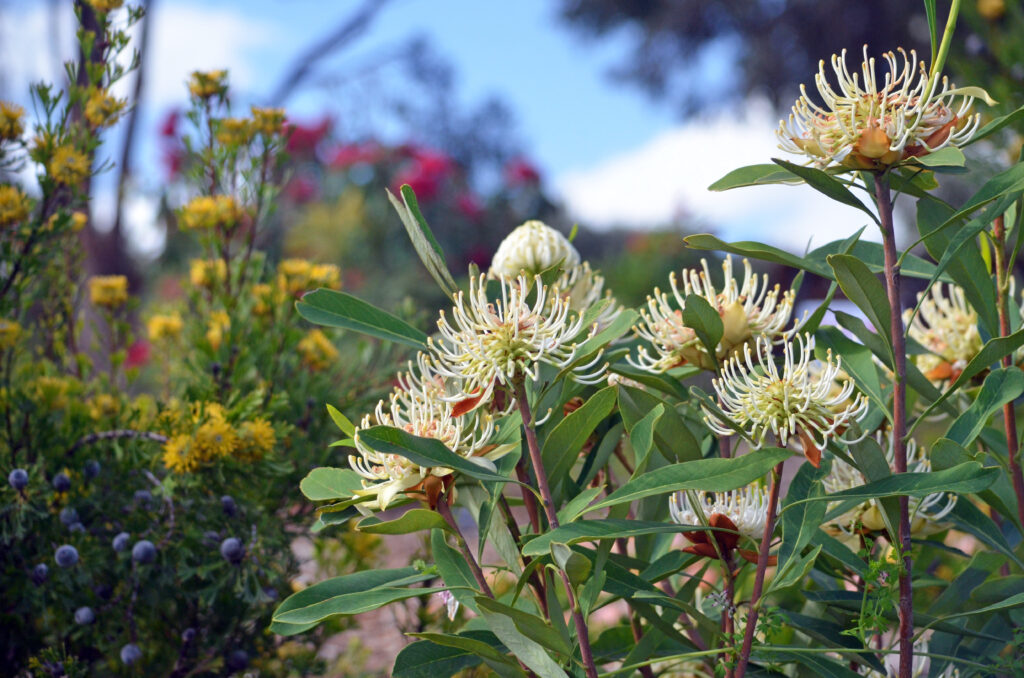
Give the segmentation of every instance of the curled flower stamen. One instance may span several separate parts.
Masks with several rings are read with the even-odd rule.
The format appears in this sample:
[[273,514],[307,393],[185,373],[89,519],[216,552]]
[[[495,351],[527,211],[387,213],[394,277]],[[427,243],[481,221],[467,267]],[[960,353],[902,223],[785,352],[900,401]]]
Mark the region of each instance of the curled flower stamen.
[[[496,385],[509,386],[515,378],[538,379],[540,364],[549,364],[561,369],[569,366],[577,356],[577,340],[584,331],[582,317],[570,312],[569,302],[559,292],[557,287],[547,288],[538,276],[531,281],[524,276],[500,279],[500,298],[492,302],[486,296],[486,276],[471,280],[469,293],[458,292],[450,317],[442,311],[438,324],[440,340],[428,339],[435,361],[437,373],[458,385],[459,392],[446,398],[452,401],[474,399],[480,404],[489,401]],[[570,372],[574,379],[587,382],[605,374],[606,364],[595,365],[593,360],[586,365],[576,367]],[[584,337],[592,337],[597,328],[592,327]]]
[[[818,467],[822,450],[830,440],[839,438],[852,422],[860,420],[867,413],[867,402],[862,393],[856,393],[852,381],[840,379],[841,358],[837,356],[834,363],[831,350],[820,364],[812,363],[812,342],[810,336],[797,334],[796,342],[786,341],[783,345],[783,363],[781,371],[773,359],[771,341],[759,336],[753,350],[747,345],[742,356],[735,356],[724,364],[719,378],[713,379],[712,383],[724,415],[747,435],[755,449],[763,447],[770,433],[784,448],[793,437],[799,440],[809,461]],[[718,435],[733,435],[735,430],[702,405],[707,425]]]
[[[978,315],[967,301],[963,289],[955,285],[944,287],[942,283],[936,283],[928,297],[919,296],[919,310],[908,326],[908,336],[926,348],[932,353],[914,356],[915,365],[931,380],[938,385],[955,381],[966,366],[981,350],[983,343],[977,327]],[[903,316],[906,323],[913,311],[908,309]]]
[[703,297],[719,314],[723,323],[723,336],[715,351],[717,359],[722,360],[736,353],[755,336],[764,336],[775,344],[792,335],[795,330],[783,330],[791,318],[795,296],[792,290],[782,292],[779,286],[769,287],[767,274],[759,278],[753,274],[749,260],[743,259],[744,273],[742,285],[734,278],[731,255],[723,261],[724,283],[720,290],[712,283],[707,261],[702,259],[700,269],[687,269],[682,272],[682,290],[674,273],[670,274],[671,296],[655,287],[653,295],[647,298],[647,309],[641,309],[642,320],[634,329],[635,335],[651,344],[655,354],[651,356],[646,347],[640,347],[637,358],[630,356],[626,359],[634,366],[647,371],[660,372],[685,364],[692,364],[710,370],[715,366],[707,351],[693,329],[684,324],[685,297],[692,294]]
[[876,72],[876,59],[868,57],[866,44],[860,70],[851,73],[847,67],[845,50],[831,58],[831,69],[836,81],[836,88],[830,83],[824,59],[820,62],[815,84],[824,106],[817,104],[810,98],[804,85],[788,119],[781,121],[777,133],[782,150],[807,156],[820,167],[837,164],[856,169],[881,170],[909,158],[927,155],[948,145],[960,146],[971,138],[980,124],[980,114],[971,114],[974,97],[962,94],[945,76],[930,79],[925,62],[917,60],[916,51],[907,52],[901,48],[883,55],[888,71],[880,82]]

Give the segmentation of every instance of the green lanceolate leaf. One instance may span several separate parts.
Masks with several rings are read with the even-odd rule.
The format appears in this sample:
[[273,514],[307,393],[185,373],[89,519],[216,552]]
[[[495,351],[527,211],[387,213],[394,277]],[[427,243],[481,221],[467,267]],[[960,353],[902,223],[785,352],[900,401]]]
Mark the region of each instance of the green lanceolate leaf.
[[454,297],[458,288],[447,267],[443,251],[419,209],[414,191],[407,185],[403,185],[401,189],[402,203],[388,190],[386,190],[390,202],[398,213],[416,251],[427,270],[447,296]]
[[681,490],[697,490],[711,492],[724,492],[738,488],[766,475],[775,465],[792,455],[790,451],[779,448],[764,448],[738,457],[727,459],[716,458],[702,459],[670,465],[642,475],[628,482],[587,510],[595,510]]
[[999,469],[995,467],[984,467],[978,462],[967,462],[946,470],[922,473],[911,472],[891,475],[864,485],[828,495],[810,497],[792,503],[783,508],[783,512],[791,507],[814,501],[864,501],[869,499],[903,495],[919,497],[940,492],[960,494],[976,493],[985,489],[995,481],[999,474]]
[[361,477],[352,470],[328,467],[322,467],[311,470],[300,483],[300,489],[305,496],[312,501],[322,501],[352,498],[356,490],[362,489]]
[[635,457],[635,466],[634,475],[643,472],[654,441],[654,434],[656,425],[665,411],[664,403],[660,403],[640,420],[634,424],[629,432],[630,441]]
[[783,183],[796,183],[800,181],[799,177],[775,164],[758,164],[734,169],[708,187],[709,191],[723,191],[745,186],[764,185]]
[[[454,648],[473,654],[484,661],[503,678],[520,678],[526,676],[512,658],[504,654],[504,648],[491,632],[467,632],[455,635],[438,633],[410,633],[409,635],[440,646]],[[488,637],[479,637],[476,633],[486,633]],[[439,678],[444,674],[436,673],[432,678]],[[495,638],[495,642],[491,642],[491,638]],[[394,678],[399,678],[396,673]]]
[[820,359],[824,359],[827,350],[831,349],[832,353],[841,357],[841,367],[852,376],[858,388],[882,411],[888,415],[887,403],[883,397],[877,370],[868,348],[851,340],[835,327],[822,327],[815,334],[815,354]]
[[376,426],[359,432],[360,442],[379,452],[400,455],[425,468],[448,468],[480,480],[495,482],[516,482],[499,474],[495,470],[493,463],[486,465],[476,463],[451,451],[437,439],[418,437],[396,428],[384,426]]
[[990,339],[979,352],[968,364],[950,387],[943,392],[941,396],[928,407],[911,429],[911,432],[931,414],[933,410],[943,403],[965,383],[978,374],[992,366],[1003,357],[1010,354],[1024,344],[1024,328],[1006,337]]
[[583,405],[560,421],[545,439],[542,450],[544,465],[549,471],[549,482],[552,488],[557,489],[577,458],[587,439],[599,424],[606,419],[616,404],[616,388],[607,386],[588,398]]
[[481,606],[480,612],[488,626],[495,635],[510,651],[515,657],[531,670],[542,676],[553,678],[568,678],[567,674],[549,655],[543,646],[525,635],[517,629],[515,622],[512,618],[503,614]]
[[349,437],[353,437],[355,434],[355,427],[349,419],[336,408],[328,403],[326,407],[330,416],[339,429]]
[[578,543],[611,539],[630,538],[645,535],[656,534],[677,533],[694,530],[702,530],[707,528],[697,527],[690,528],[667,522],[655,522],[609,518],[598,520],[580,520],[562,525],[532,539],[524,545],[522,551],[524,555],[532,557],[546,555],[553,544],[571,545]]
[[427,335],[391,314],[346,293],[327,289],[319,289],[306,295],[296,303],[296,309],[303,318],[315,324],[352,330],[378,338],[399,343],[419,349],[426,349]]
[[799,165],[782,160],[773,158],[774,163],[803,179],[809,186],[838,202],[858,209],[870,216],[872,220],[878,223],[878,219],[871,210],[860,201],[853,194],[843,183],[824,171],[811,167]]
[[696,294],[690,294],[685,298],[682,318],[684,325],[693,329],[707,350],[713,362],[716,367],[718,363],[716,355],[718,345],[722,338],[724,330],[722,319],[716,310],[712,308],[709,302],[701,296]]
[[433,591],[421,588],[408,589],[403,587],[430,579],[430,575],[420,574],[414,567],[393,569],[369,570],[330,579],[313,585],[286,598],[274,613],[271,630],[282,635],[290,635],[308,630],[324,619],[337,614],[354,614],[376,608],[394,601]]
[[[429,640],[421,640],[405,646],[396,656],[391,675],[395,678],[437,678],[454,675],[460,671],[480,664],[483,660],[480,653],[483,646],[485,652],[492,651],[504,660],[504,648],[493,634],[487,631],[466,631],[454,637],[470,641],[470,648],[440,645]],[[455,640],[456,644],[462,640]]]
[[478,596],[476,600],[478,607],[495,613],[504,615],[512,619],[517,629],[524,635],[550,650],[568,657],[572,655],[572,650],[559,633],[549,623],[537,616],[489,598]]
[[[775,578],[781,580],[776,584],[774,579],[772,587],[780,587],[794,583],[803,572],[795,561],[799,559],[802,551],[817,535],[825,514],[826,504],[818,502],[800,506],[784,514],[780,520],[782,527],[782,543],[778,552],[779,574]],[[819,496],[823,491],[820,480],[825,470],[803,463],[791,482],[784,505],[812,496]]]
[[590,560],[581,554],[575,552],[566,544],[558,542],[550,542],[550,553],[555,565],[567,575],[571,584],[575,587],[585,582],[591,573],[592,566]]
[[357,526],[358,531],[373,534],[385,534],[389,535],[406,534],[432,529],[451,530],[447,523],[437,512],[426,509],[410,509],[397,519],[388,521],[383,521],[376,516],[369,516],[360,521]]
[[966,159],[962,151],[958,148],[954,146],[948,146],[924,156],[912,158],[911,160],[912,164],[919,164],[928,168],[964,167]]
[[[654,444],[666,460],[691,460],[700,458],[700,448],[699,443],[674,407],[666,407],[663,414],[654,425]],[[663,400],[643,390],[619,385],[618,390],[618,401],[623,420],[628,430],[632,430],[634,426],[660,404],[664,404]]]
[[474,612],[478,611],[475,600],[475,596],[479,591],[479,587],[465,558],[455,549],[448,544],[445,531],[439,530],[432,530],[430,537],[430,545],[435,564],[444,582],[458,602],[466,606]]
[[1021,107],[1004,116],[994,119],[984,126],[972,136],[968,143],[975,143],[993,134],[1006,126],[1018,123],[1024,119],[1024,107]]
[[978,436],[990,417],[1006,403],[1012,401],[1024,393],[1024,372],[1014,366],[998,369],[987,376],[975,401],[951,425],[945,437],[962,446],[967,446]]
[[836,279],[847,298],[856,305],[865,314],[877,333],[885,340],[890,356],[892,351],[892,338],[890,322],[890,305],[884,288],[881,283],[862,261],[851,255],[832,255],[826,259],[834,271]]

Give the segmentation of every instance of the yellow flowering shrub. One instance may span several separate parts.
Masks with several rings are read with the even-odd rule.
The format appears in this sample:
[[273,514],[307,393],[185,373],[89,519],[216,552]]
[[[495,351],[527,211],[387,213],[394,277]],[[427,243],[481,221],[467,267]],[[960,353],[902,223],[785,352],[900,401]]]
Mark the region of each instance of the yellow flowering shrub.
[[128,282],[126,277],[122,275],[113,275],[111,276],[94,276],[89,279],[89,297],[92,304],[110,309],[120,308],[128,300]]
[[24,132],[24,110],[22,107],[10,102],[4,101],[0,101],[0,141],[14,140],[19,138]]
[[25,221],[28,217],[32,207],[32,203],[29,197],[17,187],[9,185],[0,185],[0,227],[14,225]]
[[71,186],[78,184],[90,174],[90,164],[89,157],[84,153],[69,146],[59,146],[54,151],[48,163],[47,168],[51,177],[58,183]]

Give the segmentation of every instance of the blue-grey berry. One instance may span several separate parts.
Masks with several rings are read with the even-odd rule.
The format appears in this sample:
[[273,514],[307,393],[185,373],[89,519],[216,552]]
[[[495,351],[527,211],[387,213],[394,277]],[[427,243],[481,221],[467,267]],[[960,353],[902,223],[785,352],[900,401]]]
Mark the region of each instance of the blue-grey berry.
[[112,542],[113,547],[116,552],[124,552],[128,547],[130,539],[130,535],[126,532],[121,532],[115,536]]
[[71,486],[70,478],[63,472],[59,472],[52,478],[52,485],[55,490],[59,492],[67,492]]
[[237,513],[237,506],[234,499],[229,495],[225,495],[220,498],[222,509],[225,515],[232,517]]
[[148,540],[140,540],[132,547],[132,559],[141,564],[147,564],[153,562],[156,557],[156,547]]
[[49,570],[48,566],[44,563],[40,563],[35,566],[32,573],[32,580],[36,585],[40,585],[47,579]]
[[101,470],[101,466],[99,462],[95,460],[90,460],[85,463],[83,470],[83,476],[86,480],[90,480],[98,476]]
[[229,537],[222,542],[220,548],[220,552],[223,558],[232,563],[237,564],[245,557],[245,549],[241,539],[234,537]]
[[244,670],[248,664],[249,659],[247,652],[241,649],[236,649],[228,654],[226,664],[227,668],[233,672]]
[[139,490],[134,493],[134,500],[136,503],[144,508],[149,508],[152,501],[152,494],[147,490]]
[[189,627],[184,630],[181,635],[181,639],[184,644],[189,644],[195,640],[197,634],[196,629]]
[[24,469],[16,468],[9,473],[8,480],[10,485],[16,490],[21,491],[27,486],[29,479],[28,473]]
[[120,657],[123,664],[130,666],[142,659],[142,653],[138,646],[132,643],[130,643],[123,646],[120,651]]
[[95,614],[91,607],[84,606],[77,609],[74,614],[74,619],[77,624],[82,625],[91,625],[95,620]]
[[62,509],[59,515],[61,523],[66,526],[70,526],[75,523],[79,522],[79,516],[77,510],[72,507],[67,507]]
[[69,568],[75,565],[79,559],[79,555],[74,546],[65,544],[57,548],[55,555],[55,561],[60,567]]

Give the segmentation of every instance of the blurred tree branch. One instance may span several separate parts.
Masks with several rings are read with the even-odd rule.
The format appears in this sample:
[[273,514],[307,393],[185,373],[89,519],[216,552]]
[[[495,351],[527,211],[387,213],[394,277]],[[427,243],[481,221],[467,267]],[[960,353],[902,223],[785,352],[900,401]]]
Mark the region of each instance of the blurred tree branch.
[[375,18],[391,0],[365,0],[358,10],[349,16],[333,31],[325,37],[313,44],[297,58],[281,80],[270,98],[271,106],[281,106],[301,83],[308,77],[316,63],[331,53],[348,45],[361,36],[370,26]]

